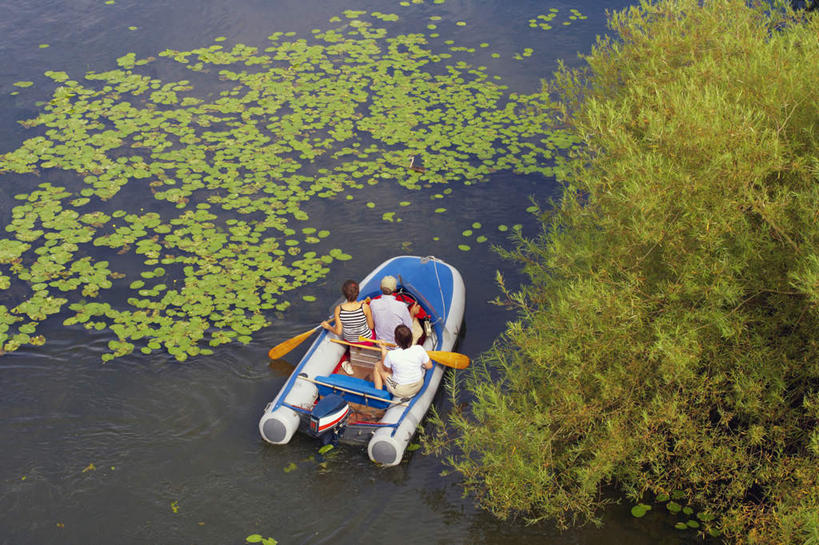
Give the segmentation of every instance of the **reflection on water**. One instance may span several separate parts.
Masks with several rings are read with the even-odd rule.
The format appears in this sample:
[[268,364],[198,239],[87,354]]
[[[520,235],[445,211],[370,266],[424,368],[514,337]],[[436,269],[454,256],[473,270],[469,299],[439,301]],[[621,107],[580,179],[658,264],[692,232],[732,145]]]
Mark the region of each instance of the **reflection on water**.
[[295,363],[281,358],[277,359],[270,359],[268,366],[273,373],[277,376],[288,377],[295,367]]
[[[473,358],[488,347],[511,317],[487,302],[496,296],[495,271],[502,268],[511,286],[522,279],[492,252],[489,244],[505,244],[507,235],[498,226],[520,223],[525,233],[534,233],[535,221],[524,213],[530,194],[541,200],[558,195],[553,181],[498,173],[486,183],[457,189],[441,215],[431,189],[412,195],[413,206],[400,223],[385,223],[380,216],[407,196],[383,185],[368,189],[366,198],[377,206],[323,200],[304,207],[312,217],[320,217],[341,240],[349,241],[354,260],[335,264],[328,279],[304,288],[317,302],[301,302],[282,315],[270,315],[271,326],[255,334],[251,343],[218,347],[213,355],[178,364],[163,353],[135,354],[101,365],[98,356],[108,350],[109,334],[62,327],[60,317],[46,322],[47,345],[0,357],[0,437],[4,462],[0,468],[0,544],[174,543],[237,544],[255,532],[286,543],[369,543],[383,540],[398,543],[678,543],[682,538],[653,513],[638,521],[631,518],[625,505],[610,511],[605,529],[587,528],[561,533],[546,525],[527,526],[518,521],[500,522],[474,508],[469,498],[462,498],[455,477],[441,477],[442,462],[415,451],[398,468],[376,468],[361,449],[344,446],[321,457],[315,442],[298,434],[288,446],[269,446],[258,437],[257,420],[310,343],[306,342],[282,359],[270,362],[265,354],[271,346],[315,326],[338,296],[338,279],[362,277],[389,256],[402,253],[439,256],[459,268],[467,284],[467,332],[458,348]],[[1,3],[5,15],[0,21],[0,51],[7,60],[0,72],[0,151],[12,149],[30,135],[14,122],[34,115],[34,102],[46,92],[36,87],[24,95],[9,95],[13,81],[38,80],[45,70],[66,70],[77,73],[114,67],[114,59],[131,50],[144,57],[165,48],[195,49],[220,35],[246,43],[261,43],[275,30],[293,30],[305,36],[350,6],[339,2],[296,1],[227,3],[222,0],[202,2],[39,2]],[[621,4],[516,2],[448,2],[389,7],[401,15],[400,32],[425,31],[431,15],[467,22],[466,31],[476,44],[490,40],[494,50],[516,52],[530,46],[541,55],[518,63],[483,60],[514,89],[531,93],[560,57],[575,63],[577,51],[588,49],[595,33],[603,32],[603,9]],[[553,6],[566,11],[573,6],[590,18],[568,32],[520,33],[527,20]],[[10,196],[22,190],[19,178],[5,178],[0,213],[7,222]],[[471,240],[469,253],[458,250],[463,231],[479,221],[486,243]],[[365,2],[356,8],[385,11],[384,2]],[[446,396],[439,396],[439,410],[448,411]]]

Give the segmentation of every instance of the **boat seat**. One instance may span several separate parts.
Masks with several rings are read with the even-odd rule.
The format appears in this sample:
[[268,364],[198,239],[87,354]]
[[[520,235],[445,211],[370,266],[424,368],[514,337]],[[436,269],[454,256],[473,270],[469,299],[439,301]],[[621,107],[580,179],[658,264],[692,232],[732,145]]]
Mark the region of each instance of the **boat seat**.
[[372,350],[371,348],[363,348],[355,346],[350,346],[349,358],[352,365],[368,369],[373,369],[380,360],[381,356],[380,352]]
[[351,402],[382,409],[388,408],[392,399],[392,394],[386,390],[376,389],[372,382],[355,377],[337,374],[326,376],[318,376],[314,378],[317,385],[319,394],[323,396],[333,393],[338,395]]

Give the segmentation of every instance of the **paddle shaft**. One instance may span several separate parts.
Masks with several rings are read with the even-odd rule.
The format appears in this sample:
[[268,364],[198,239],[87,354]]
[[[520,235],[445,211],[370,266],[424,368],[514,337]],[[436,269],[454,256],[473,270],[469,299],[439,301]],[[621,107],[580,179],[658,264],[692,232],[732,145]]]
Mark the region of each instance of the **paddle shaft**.
[[[430,358],[440,364],[457,369],[462,369],[467,367],[470,363],[469,358],[465,355],[456,352],[436,351],[426,351]],[[366,349],[380,352],[381,348],[377,347],[357,344],[337,339],[329,339],[333,342],[349,346],[354,346]],[[368,339],[368,342],[378,342],[373,339]]]
[[368,346],[354,343],[338,339],[331,338],[330,341],[340,344],[357,347],[361,348],[380,352],[380,348],[373,346]]
[[359,336],[359,341],[362,342],[372,342],[386,346],[390,347],[394,347],[398,345],[397,344],[392,342],[387,341],[378,339],[369,339],[365,337],[361,336]]
[[338,390],[344,392],[361,396],[368,399],[376,400],[394,405],[407,403],[404,401],[386,400],[386,399],[370,395],[350,389],[345,388],[335,385],[322,382],[300,374],[297,378],[313,383],[317,385],[322,385],[332,389]]
[[322,327],[320,324],[305,332],[295,336],[280,343],[269,350],[268,355],[269,359],[279,359],[295,348],[308,338],[317,330]]

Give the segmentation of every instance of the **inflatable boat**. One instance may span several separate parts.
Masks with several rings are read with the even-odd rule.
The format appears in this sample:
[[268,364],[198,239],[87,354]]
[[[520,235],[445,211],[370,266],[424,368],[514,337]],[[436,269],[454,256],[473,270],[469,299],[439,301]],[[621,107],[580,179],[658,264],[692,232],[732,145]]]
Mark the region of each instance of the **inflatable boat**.
[[264,440],[272,444],[280,445],[288,443],[297,430],[317,438],[324,443],[335,442],[366,446],[369,457],[373,462],[386,466],[399,464],[419,424],[428,410],[440,385],[446,367],[432,357],[439,352],[451,353],[457,342],[463,319],[465,299],[465,289],[462,277],[454,267],[434,257],[399,256],[385,261],[360,282],[359,299],[375,298],[381,295],[380,280],[388,274],[399,280],[396,296],[409,304],[417,302],[423,311],[418,315],[421,334],[418,342],[431,354],[434,366],[426,371],[422,390],[409,399],[394,399],[389,392],[375,388],[372,381],[373,368],[380,360],[380,349],[370,345],[345,343],[340,337],[323,329],[273,400],[265,408],[259,423],[259,430]]

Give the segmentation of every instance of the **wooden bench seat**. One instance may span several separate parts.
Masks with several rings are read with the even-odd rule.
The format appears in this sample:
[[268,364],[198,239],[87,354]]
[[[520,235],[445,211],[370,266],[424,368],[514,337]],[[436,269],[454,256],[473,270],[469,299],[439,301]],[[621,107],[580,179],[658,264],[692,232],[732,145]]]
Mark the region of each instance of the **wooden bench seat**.
[[352,365],[372,370],[381,358],[380,352],[374,351],[370,348],[363,348],[355,346],[349,346],[349,358]]

